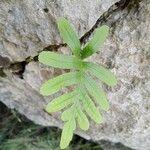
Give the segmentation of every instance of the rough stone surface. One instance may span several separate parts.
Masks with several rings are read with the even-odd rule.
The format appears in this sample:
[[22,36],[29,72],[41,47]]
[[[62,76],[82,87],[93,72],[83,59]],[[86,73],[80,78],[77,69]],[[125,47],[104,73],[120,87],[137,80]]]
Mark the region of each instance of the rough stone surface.
[[[107,112],[102,113],[105,119],[105,124],[97,125],[91,122],[91,127],[89,131],[85,133],[77,130],[77,133],[85,138],[100,142],[108,149],[107,145],[103,144],[103,140],[115,143],[121,143],[131,148],[139,150],[149,150],[150,144],[150,59],[150,1],[148,0],[139,1],[137,0],[124,8],[111,14],[109,18],[103,21],[111,27],[110,34],[101,51],[90,58],[91,61],[101,64],[110,69],[118,78],[118,85],[113,88],[103,86],[108,96],[109,101],[111,105],[111,109]],[[56,19],[62,15],[69,19],[74,25],[80,36],[84,35],[93,25],[100,16],[105,12],[107,12],[108,8],[113,5],[116,1],[110,0],[108,2],[101,0],[78,2],[73,0],[68,1],[64,0],[49,1],[39,0],[37,4],[36,1],[24,0],[23,1],[15,0],[6,1],[0,1],[0,41],[0,54],[7,63],[1,63],[3,67],[8,66],[7,56],[12,62],[19,61],[24,61],[27,57],[36,55],[42,49],[50,44],[54,45],[62,42],[59,36],[56,26]],[[62,123],[60,120],[60,113],[56,113],[52,115],[48,115],[43,109],[46,105],[53,97],[43,97],[38,93],[41,83],[50,78],[64,72],[63,70],[49,68],[34,61],[32,61],[25,65],[25,70],[21,79],[14,73],[13,69],[3,69],[7,77],[0,79],[0,100],[9,107],[17,110],[21,113],[25,115],[36,123],[46,126],[53,126],[62,127]],[[65,48],[58,48],[59,52],[67,53],[69,49]],[[117,150],[117,147],[111,147],[112,150]],[[130,148],[121,148],[125,150]],[[55,96],[62,93],[57,93]]]
[[83,1],[79,0],[20,0],[1,0],[0,3],[0,46],[1,52],[0,50],[0,55],[9,57],[10,61],[21,61],[30,56],[34,56],[45,47],[52,44],[58,44],[63,41],[61,41],[57,28],[56,21],[58,18],[63,16],[67,18],[71,22],[72,22],[74,26],[77,30],[80,36],[90,29],[96,21],[98,17],[106,11],[113,4],[119,0],[107,0],[107,2],[104,0],[96,0],[92,1],[86,0]]

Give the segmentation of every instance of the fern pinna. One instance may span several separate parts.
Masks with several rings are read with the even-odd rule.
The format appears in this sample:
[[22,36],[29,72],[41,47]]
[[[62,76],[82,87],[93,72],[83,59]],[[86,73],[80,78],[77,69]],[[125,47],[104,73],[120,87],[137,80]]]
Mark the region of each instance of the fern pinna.
[[93,100],[100,105],[101,109],[107,111],[109,108],[109,104],[103,90],[95,81],[91,76],[92,75],[104,82],[110,86],[116,85],[117,81],[114,75],[108,70],[103,67],[98,65],[91,62],[87,62],[86,58],[98,51],[100,45],[102,45],[107,36],[109,31],[109,27],[105,25],[97,29],[92,40],[88,43],[81,49],[80,42],[76,34],[66,19],[60,18],[58,21],[58,28],[62,37],[72,51],[72,55],[57,54],[57,53],[45,51],[41,52],[39,56],[39,62],[52,67],[64,69],[70,69],[70,73],[65,73],[61,75],[47,81],[41,86],[40,93],[45,96],[47,96],[56,93],[64,87],[73,85],[74,89],[69,93],[67,93],[54,99],[47,105],[46,110],[48,113],[52,113],[61,110],[65,108],[60,118],[64,121],[64,125],[61,137],[60,147],[63,149],[67,147],[72,139],[74,130],[77,128],[77,122],[79,127],[83,130],[88,130],[89,126],[89,121],[88,116],[97,123],[102,123],[103,119]]

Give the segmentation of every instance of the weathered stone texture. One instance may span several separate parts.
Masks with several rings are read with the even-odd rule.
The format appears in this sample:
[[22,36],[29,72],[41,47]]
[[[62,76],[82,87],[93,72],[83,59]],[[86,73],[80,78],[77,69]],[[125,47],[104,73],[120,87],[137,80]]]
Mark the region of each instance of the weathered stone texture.
[[73,1],[75,0],[20,0],[0,0],[0,36],[1,34],[0,41],[0,49],[1,47],[0,55],[9,57],[11,61],[21,61],[30,56],[34,56],[45,47],[52,44],[57,44],[61,42],[61,40],[57,28],[56,22],[57,18],[63,16],[69,19],[73,24],[77,30],[80,36],[90,29],[100,15],[106,11],[113,4],[118,0],[108,0],[107,2],[103,1],[96,0],[92,1],[86,0],[83,1],[79,0]]

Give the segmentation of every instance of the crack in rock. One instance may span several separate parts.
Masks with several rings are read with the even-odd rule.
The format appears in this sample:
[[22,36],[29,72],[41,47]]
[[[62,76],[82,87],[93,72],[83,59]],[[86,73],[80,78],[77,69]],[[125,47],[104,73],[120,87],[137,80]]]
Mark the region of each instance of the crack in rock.
[[[114,23],[116,23],[119,18],[114,19],[114,15],[116,15],[116,13],[120,13],[121,12],[125,9],[128,9],[128,11],[129,9],[128,14],[130,10],[133,8],[138,6],[139,2],[143,1],[141,0],[119,0],[121,1],[117,2],[113,5],[102,15],[98,18],[96,22],[91,29],[82,36],[80,40],[82,42],[80,43],[85,43],[89,38],[91,35],[95,30],[95,29],[104,24],[106,24],[111,27]],[[114,20],[111,19],[113,18]]]
[[[96,22],[90,30],[83,35],[80,39],[81,44],[83,44],[88,40],[91,35],[95,30],[97,28],[101,25],[104,24],[109,24],[110,26],[115,22],[118,20],[112,20],[111,18],[109,22],[109,18],[118,12],[118,13],[122,11],[124,9],[130,6],[132,8],[131,6],[135,7],[134,6],[134,4],[139,2],[141,0],[119,0],[121,1],[117,2],[113,5],[105,12],[98,18]],[[20,78],[23,78],[23,74],[25,70],[25,66],[29,63],[33,61],[37,61],[38,59],[39,54],[33,57],[27,57],[24,61],[18,62],[11,62],[10,64],[9,59],[5,58],[1,58],[3,56],[0,56],[0,62],[1,72],[6,72],[3,70],[8,69],[12,70],[12,73],[18,75],[19,75]],[[68,45],[65,43],[59,43],[61,44],[54,45],[50,45],[44,48],[43,49],[42,51],[56,51],[60,48],[62,47],[66,47]],[[4,63],[5,61],[2,59],[7,59],[5,65]],[[40,53],[41,51],[40,52],[37,53]],[[0,75],[1,77],[1,73]],[[5,77],[4,75],[3,77]]]

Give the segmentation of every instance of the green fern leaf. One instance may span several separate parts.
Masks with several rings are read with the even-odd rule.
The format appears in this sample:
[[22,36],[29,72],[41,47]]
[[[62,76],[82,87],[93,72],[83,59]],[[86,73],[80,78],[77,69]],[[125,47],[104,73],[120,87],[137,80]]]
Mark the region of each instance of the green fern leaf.
[[54,78],[47,81],[41,86],[40,91],[41,94],[47,96],[55,93],[61,89],[66,86],[69,86],[77,83],[78,82],[77,78],[78,80],[78,73],[76,72],[69,72]]
[[80,58],[80,53],[81,49],[80,42],[76,34],[71,26],[67,20],[63,18],[60,18],[58,21],[58,28],[62,37],[64,40],[66,42],[73,52],[74,55]]
[[39,56],[39,62],[40,62],[49,66],[57,68],[68,69],[79,69],[82,64],[82,61],[76,57],[75,56],[71,56],[67,55],[59,54],[52,52],[51,52],[44,51],[40,53]]
[[63,129],[61,137],[60,145],[61,149],[65,149],[69,144],[72,139],[73,135],[73,133],[76,127],[76,123],[74,118],[65,123]]
[[83,106],[86,112],[89,116],[89,117],[95,121],[97,123],[102,123],[103,121],[102,117],[97,109],[95,105],[91,99],[86,93],[83,89],[80,89],[80,99],[82,100],[83,104]]
[[85,75],[85,85],[90,95],[94,97],[98,104],[100,105],[103,110],[107,111],[109,108],[109,104],[107,100],[106,96],[102,88],[96,84],[94,80],[89,77],[90,76]]
[[82,130],[88,130],[89,128],[89,123],[88,119],[85,114],[81,109],[80,106],[77,108],[77,119],[79,126]]
[[61,116],[61,120],[66,121],[70,120],[70,119],[72,115],[72,108],[69,108],[63,112]]
[[99,48],[103,43],[108,35],[109,29],[109,27],[105,25],[97,29],[94,35],[92,40],[87,44],[81,53],[82,56],[81,56],[83,59],[88,57],[92,55],[94,53],[99,50]]
[[117,80],[115,76],[110,71],[99,65],[97,65],[93,63],[86,62],[84,65],[86,66],[87,71],[88,71],[96,77],[100,79],[100,80],[104,82],[110,86],[113,86],[117,84]]
[[54,99],[53,100],[53,101],[48,104],[46,108],[46,111],[49,112],[49,113],[58,111],[66,107],[72,103],[76,95],[76,91],[75,91],[68,93],[58,97]]

